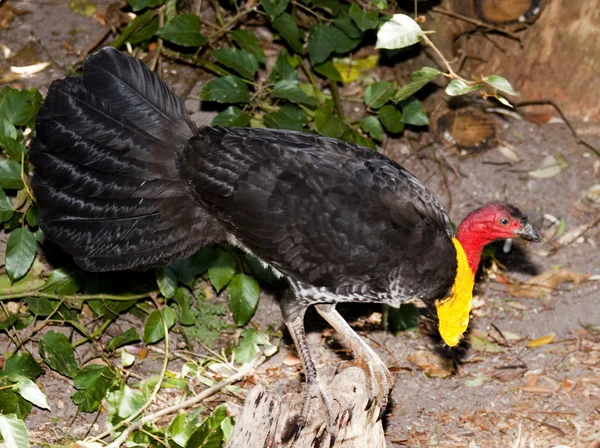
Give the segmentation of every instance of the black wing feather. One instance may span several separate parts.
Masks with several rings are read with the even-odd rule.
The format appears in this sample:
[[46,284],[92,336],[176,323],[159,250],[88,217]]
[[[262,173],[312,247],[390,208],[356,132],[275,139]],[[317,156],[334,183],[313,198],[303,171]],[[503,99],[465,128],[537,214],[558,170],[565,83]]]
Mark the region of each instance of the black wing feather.
[[405,294],[443,294],[452,285],[456,268],[456,252],[450,240],[452,233],[447,216],[428,190],[410,173],[390,160],[368,149],[330,139],[309,134],[259,129],[203,128],[181,155],[179,168],[195,190],[197,200],[211,210],[242,245],[295,281],[314,286],[340,290],[367,284],[372,288],[384,290],[395,280],[401,282]]

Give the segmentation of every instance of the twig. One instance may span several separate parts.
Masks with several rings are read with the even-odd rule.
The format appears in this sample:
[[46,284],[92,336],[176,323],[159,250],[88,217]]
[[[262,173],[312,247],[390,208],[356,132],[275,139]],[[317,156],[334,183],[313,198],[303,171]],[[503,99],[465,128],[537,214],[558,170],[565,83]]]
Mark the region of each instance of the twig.
[[[161,319],[163,326],[165,345],[165,355],[163,359],[163,364],[155,386],[150,396],[143,406],[127,418],[100,435],[93,438],[92,441],[96,441],[100,440],[116,431],[120,428],[128,424],[133,421],[152,405],[158,393],[162,387],[162,384],[168,367],[169,357],[169,350],[170,340],[168,335],[169,329],[167,325],[164,313],[161,312]],[[139,422],[126,428],[120,436],[107,447],[118,448],[126,441],[128,436],[138,424],[144,421],[143,417]],[[159,310],[160,308],[155,294],[153,300]],[[142,423],[137,429],[141,429],[143,427]]]
[[545,105],[549,105],[553,107],[558,113],[569,129],[575,138],[576,142],[577,143],[585,146],[592,151],[600,158],[600,150],[590,143],[579,136],[579,135],[568,119],[566,117],[559,106],[551,100],[535,100],[533,101],[528,101],[517,103],[513,103],[514,107],[517,108],[527,106]]
[[451,17],[486,29],[490,31],[493,31],[511,38],[517,41],[521,44],[521,39],[516,34],[496,27],[476,19],[465,16],[436,6],[437,7],[432,7],[430,11]]
[[171,406],[144,417],[124,430],[122,434],[105,448],[119,448],[127,439],[131,433],[142,428],[146,424],[157,420],[165,416],[190,407],[201,402],[215,394],[227,386],[241,380],[247,376],[259,365],[265,360],[265,355],[259,354],[235,374],[215,385],[203,391],[197,395],[176,405]]
[[[172,59],[178,60],[187,63],[191,65],[197,66],[214,73],[220,76],[230,76],[233,74],[228,71],[210,62],[196,56],[192,55],[185,55],[181,53],[171,50],[167,48],[163,47],[161,51],[162,54]],[[241,79],[245,82],[249,84],[254,84],[253,82],[243,79]]]
[[345,119],[345,115],[339,92],[336,81],[330,79],[329,82],[330,88],[332,93],[332,97],[336,108],[336,110],[340,118],[343,120]]
[[[10,300],[29,297],[40,298],[45,298],[61,300],[109,300],[122,301],[137,300],[150,297],[153,294],[158,294],[158,291],[149,291],[141,294],[123,295],[101,294],[62,295],[42,292],[38,290],[27,290],[12,294],[0,294],[0,300]],[[0,291],[10,291],[11,287]]]
[[423,43],[424,43],[431,48],[442,62],[448,72],[445,76],[456,79],[459,79],[469,85],[474,83],[463,78],[457,74],[455,72],[452,68],[449,61],[447,60],[441,52],[435,45],[426,35],[422,35]]

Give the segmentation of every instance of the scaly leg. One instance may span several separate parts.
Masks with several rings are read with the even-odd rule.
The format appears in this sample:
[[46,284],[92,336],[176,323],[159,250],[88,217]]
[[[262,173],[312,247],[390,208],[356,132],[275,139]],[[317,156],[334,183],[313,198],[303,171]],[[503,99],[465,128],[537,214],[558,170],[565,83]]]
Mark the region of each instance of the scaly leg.
[[355,359],[346,363],[341,365],[341,369],[354,365],[361,368],[365,373],[370,399],[366,406],[368,410],[373,404],[377,405],[380,409],[379,418],[386,408],[389,394],[396,380],[389,371],[381,359],[348,324],[335,308],[335,304],[322,304],[314,306],[318,312],[342,337],[355,354]]
[[295,297],[291,291],[287,291],[282,300],[281,306],[286,324],[293,339],[304,369],[306,380],[306,390],[303,402],[297,430],[295,437],[297,439],[306,423],[311,401],[313,397],[320,397],[324,405],[327,416],[330,436],[330,447],[334,445],[335,439],[335,430],[332,406],[331,401],[323,389],[317,375],[317,371],[311,356],[305,333],[304,324],[304,317],[307,306],[302,304],[299,299]]

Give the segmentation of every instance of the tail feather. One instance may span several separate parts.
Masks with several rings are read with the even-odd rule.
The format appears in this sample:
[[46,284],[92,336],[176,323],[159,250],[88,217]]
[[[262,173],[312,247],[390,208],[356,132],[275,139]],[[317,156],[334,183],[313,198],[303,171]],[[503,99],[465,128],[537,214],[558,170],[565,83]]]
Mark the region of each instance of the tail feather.
[[124,55],[114,49],[104,49],[86,60],[83,79],[70,77],[54,82],[38,115],[35,139],[30,150],[31,160],[36,169],[32,184],[37,199],[42,209],[41,227],[49,240],[54,241],[75,257],[76,262],[85,269],[99,271],[149,267],[166,264],[189,255],[203,244],[223,239],[226,233],[220,225],[193,197],[176,166],[177,156],[197,130],[187,115],[182,101],[138,60]]

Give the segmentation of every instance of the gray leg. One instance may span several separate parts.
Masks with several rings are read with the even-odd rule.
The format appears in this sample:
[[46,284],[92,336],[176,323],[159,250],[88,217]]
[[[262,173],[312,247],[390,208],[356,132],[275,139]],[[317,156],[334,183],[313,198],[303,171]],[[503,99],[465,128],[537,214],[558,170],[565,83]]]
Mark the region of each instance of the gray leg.
[[320,397],[324,405],[328,420],[328,424],[330,436],[330,446],[333,446],[335,439],[335,431],[333,413],[331,401],[323,389],[318,378],[317,371],[311,356],[305,333],[304,324],[304,317],[307,306],[289,290],[284,296],[281,303],[282,310],[286,324],[294,341],[297,350],[303,366],[306,378],[306,390],[299,421],[296,436],[296,440],[306,423],[311,401],[313,397]]
[[374,404],[380,409],[380,416],[386,407],[389,394],[395,382],[395,378],[391,374],[381,359],[348,324],[335,308],[335,304],[321,304],[315,306],[318,312],[342,337],[347,345],[351,348],[355,355],[355,359],[341,366],[342,369],[353,365],[361,368],[365,373],[370,399],[367,405],[367,409]]

